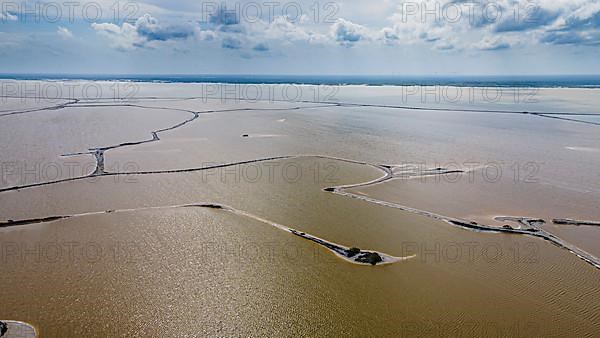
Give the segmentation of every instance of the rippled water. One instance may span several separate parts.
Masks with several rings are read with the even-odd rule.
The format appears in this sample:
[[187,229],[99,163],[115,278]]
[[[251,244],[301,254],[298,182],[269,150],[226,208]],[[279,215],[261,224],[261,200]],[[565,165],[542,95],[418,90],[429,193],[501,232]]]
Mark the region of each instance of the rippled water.
[[[27,321],[45,336],[193,336],[264,335],[421,336],[432,333],[441,336],[593,336],[599,334],[600,271],[571,253],[538,238],[522,235],[468,231],[435,219],[323,191],[327,187],[371,181],[383,174],[369,165],[313,156],[303,156],[199,171],[99,177],[0,192],[0,221],[96,213],[50,222],[0,228],[2,259],[0,318]],[[122,147],[105,152],[106,171],[145,172],[189,168],[282,155],[325,155],[378,164],[422,164],[429,167],[496,162],[506,173],[494,184],[481,179],[470,182],[468,173],[461,174],[459,182],[447,182],[448,177],[389,181],[380,185],[351,189],[356,193],[450,216],[494,225],[494,215],[552,218],[599,219],[597,173],[600,158],[564,147],[600,147],[598,126],[528,115],[399,110],[377,107],[346,107],[283,102],[266,104],[259,109],[204,114],[181,128],[159,134],[160,141]],[[199,111],[248,108],[247,103],[206,103],[201,100],[142,101],[155,109],[118,107],[70,108],[4,117],[0,129],[11,134],[11,147],[1,149],[3,157],[33,163],[94,147],[148,139],[151,131],[174,125],[190,117],[185,112],[157,109],[169,107]],[[319,245],[250,218],[215,209],[162,207],[202,202],[221,203],[338,244],[400,256],[416,254],[416,258],[385,266],[360,266],[346,262]],[[542,228],[594,254],[600,228],[546,225]],[[529,174],[524,166],[530,162],[539,165],[532,182],[515,181],[510,166],[517,162],[523,176]],[[51,181],[44,177],[13,178],[1,187]],[[79,161],[96,161],[92,155],[81,155]],[[241,137],[245,134],[277,137]]]

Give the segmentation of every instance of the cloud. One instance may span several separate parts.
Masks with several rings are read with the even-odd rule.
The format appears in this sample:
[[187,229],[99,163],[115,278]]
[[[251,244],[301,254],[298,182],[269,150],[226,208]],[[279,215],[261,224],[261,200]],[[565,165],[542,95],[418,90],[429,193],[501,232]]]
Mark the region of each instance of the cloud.
[[[210,14],[202,25],[205,30],[202,32],[211,32],[213,36],[221,41],[221,47],[228,49],[242,49],[246,51],[265,52],[271,50],[270,43],[277,44],[288,44],[300,41],[315,44],[327,43],[331,39],[324,34],[306,28],[304,24],[309,21],[305,14],[296,20],[292,20],[284,16],[276,15],[266,20],[266,18],[253,17],[252,20],[245,20],[241,14],[232,9],[225,10],[220,6],[214,13]],[[246,53],[247,57],[252,57],[253,53]]]
[[[524,0],[473,0],[469,1],[443,0],[424,0],[413,7],[402,6],[387,20],[391,21],[391,27],[385,27],[380,31],[378,40],[388,45],[405,44],[431,44],[432,48],[440,49],[441,46],[453,45],[458,48],[471,48],[490,51],[506,49],[518,44],[529,45],[537,43],[558,44],[600,45],[600,2],[593,0],[539,0],[535,2]],[[445,8],[455,8],[457,12],[445,11]]]
[[258,43],[252,48],[254,51],[261,52],[265,52],[269,51],[269,48],[267,44],[263,43]]
[[64,27],[60,26],[59,26],[57,30],[57,33],[61,38],[66,39],[70,39],[74,37],[73,33],[68,29]]
[[381,29],[381,36],[380,40],[386,45],[394,45],[399,43],[400,41],[400,37],[398,33],[395,29],[388,27]]
[[[222,48],[240,50],[254,56],[254,52],[275,51],[283,46],[301,43],[318,44],[332,48],[336,45],[345,47],[382,45],[394,47],[414,44],[437,50],[463,50],[496,51],[521,46],[540,44],[565,45],[600,45],[600,3],[596,0],[538,0],[534,3],[530,0],[422,0],[415,15],[407,15],[405,8],[399,5],[390,17],[368,18],[364,15],[354,15],[352,20],[341,18],[331,25],[315,22],[305,15],[293,21],[284,16],[257,17],[251,21],[232,9],[217,8],[201,22],[193,21],[177,24],[167,24],[147,14],[139,18],[136,22],[119,25],[112,23],[91,24],[97,33],[104,36],[118,49],[125,50],[140,48],[158,48],[161,44],[192,40],[201,41],[215,39]],[[452,12],[443,12],[446,5],[459,11],[460,19],[454,22]],[[501,11],[501,16],[496,17],[485,10],[491,3],[491,8]],[[430,11],[439,7],[437,19]],[[358,9],[367,4],[352,7]],[[394,8],[391,4],[385,8]]]
[[525,12],[521,11],[519,16],[512,15],[504,16],[504,19],[500,21],[493,27],[493,31],[498,33],[507,32],[521,32],[531,30],[549,25],[555,22],[560,17],[560,12],[547,10],[541,8],[531,9],[531,12]]
[[158,43],[176,40],[183,40],[194,37],[210,40],[214,35],[209,32],[200,31],[198,28],[191,24],[167,25],[162,25],[159,21],[148,14],[143,14],[134,24],[124,23],[120,26],[110,23],[92,23],[92,26],[95,31],[111,40],[114,47],[121,50],[130,50],[138,48],[154,48]]
[[229,33],[245,33],[245,28],[243,24],[240,20],[240,14],[233,10],[227,10],[220,6],[219,6],[218,10],[214,13],[209,16],[208,21],[209,26],[212,31],[217,31]]
[[297,41],[301,41],[309,43],[320,44],[326,43],[328,41],[328,37],[324,34],[308,29],[302,25],[303,19],[296,23],[292,23],[286,18],[282,16],[278,16],[268,23],[263,23],[265,27],[255,31],[257,35],[262,36],[266,39],[275,40],[279,40],[284,42]]
[[563,16],[541,36],[540,41],[544,43],[558,45],[569,45],[573,44],[582,45],[600,45],[600,3],[596,2],[586,4],[577,8],[567,15]]
[[290,22],[283,17],[282,16],[278,16],[268,23],[264,29],[266,37],[274,39],[284,39],[303,40],[309,38],[309,34],[303,30],[297,25]]
[[225,26],[236,25],[240,23],[238,15],[234,10],[227,10],[222,7],[224,6],[219,6],[218,10],[214,14],[210,15],[209,19],[208,21],[212,24],[217,26],[221,26],[221,25]]
[[575,31],[553,31],[545,34],[540,40],[542,42],[547,44],[558,45],[574,45],[593,46],[600,45],[600,32],[596,31],[583,32]]
[[[309,29],[303,24],[304,20],[293,22],[282,16],[276,16],[269,22],[259,20],[255,22],[235,21],[230,19],[229,24],[223,24],[221,20],[212,20],[218,25],[212,25],[212,30],[217,38],[221,40],[221,47],[228,49],[243,49],[246,51],[265,52],[271,50],[270,44],[290,44],[298,42],[305,42],[311,44],[323,44],[331,41],[331,38],[321,33]],[[253,57],[253,53],[246,53],[246,57]]]
[[192,38],[199,41],[216,40],[220,41],[221,47],[226,49],[265,52],[271,50],[270,42],[283,44],[301,41],[314,44],[331,42],[331,37],[311,30],[303,26],[303,20],[293,23],[281,16],[276,16],[269,23],[262,20],[255,22],[239,21],[235,13],[219,11],[208,18],[208,22],[202,23],[195,22],[182,25],[167,25],[148,14],[141,17],[133,24],[125,23],[120,26],[112,23],[93,23],[92,26],[95,31],[109,40],[114,48],[124,51],[145,48],[158,48],[163,43],[177,41],[186,41]]
[[0,21],[6,23],[4,22],[11,21],[15,21],[18,19],[17,16],[14,15],[10,13],[6,12],[0,12]]
[[[467,28],[469,20],[460,20],[456,22],[452,22],[445,16],[436,18],[433,14],[428,15],[423,18],[423,10],[429,10],[443,7],[448,0],[425,0],[424,2],[418,3],[409,3],[399,7],[388,19],[391,23],[391,27],[385,27],[380,32],[380,40],[385,44],[391,44],[395,45],[400,44],[406,45],[413,44],[424,44],[438,50],[447,50],[455,48],[455,40],[457,36],[466,36]],[[437,13],[443,13],[440,9]]]
[[137,32],[136,27],[128,23],[124,23],[121,27],[111,23],[92,23],[92,28],[99,34],[108,38],[111,42],[113,47],[119,50],[131,50],[137,48],[143,48],[144,46],[145,40],[138,35]]
[[242,47],[242,42],[238,39],[230,37],[227,37],[223,39],[222,43],[222,47],[228,49],[241,49]]
[[565,18],[564,23],[562,28],[583,30],[590,29],[598,29],[600,26],[600,2],[593,2],[578,8]]
[[331,34],[335,40],[340,44],[344,46],[351,47],[356,43],[362,40],[370,40],[370,35],[367,28],[363,26],[344,19],[340,17],[337,22],[332,25],[330,30]]
[[495,51],[499,50],[508,49],[511,47],[509,43],[501,39],[497,38],[485,38],[477,44],[476,43],[476,48],[483,51]]
[[444,51],[453,50],[455,49],[455,45],[453,43],[449,42],[442,42],[434,45],[434,48],[438,50]]
[[177,39],[185,39],[194,35],[195,31],[194,27],[188,24],[169,26],[161,25],[158,20],[147,14],[145,14],[137,20],[135,25],[137,33],[148,41],[165,41]]

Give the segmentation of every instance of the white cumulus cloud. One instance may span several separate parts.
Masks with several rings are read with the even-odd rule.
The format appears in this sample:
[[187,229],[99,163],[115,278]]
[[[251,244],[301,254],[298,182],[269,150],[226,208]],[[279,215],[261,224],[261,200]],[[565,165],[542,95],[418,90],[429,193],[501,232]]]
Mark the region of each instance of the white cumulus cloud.
[[73,33],[68,29],[64,27],[60,26],[59,26],[57,30],[57,34],[62,38],[65,39],[69,39],[74,37]]
[[160,23],[157,19],[148,14],[145,14],[137,19],[134,24],[124,23],[120,26],[112,23],[92,23],[93,29],[110,40],[115,48],[122,50],[130,50],[138,48],[152,48],[163,42],[189,39],[187,38],[210,39],[214,36],[211,32],[202,31],[195,25],[191,23],[187,23],[174,25],[168,25]]
[[331,26],[330,32],[335,41],[344,46],[348,46],[349,47],[360,41],[370,40],[371,34],[367,27],[352,22],[341,18]]

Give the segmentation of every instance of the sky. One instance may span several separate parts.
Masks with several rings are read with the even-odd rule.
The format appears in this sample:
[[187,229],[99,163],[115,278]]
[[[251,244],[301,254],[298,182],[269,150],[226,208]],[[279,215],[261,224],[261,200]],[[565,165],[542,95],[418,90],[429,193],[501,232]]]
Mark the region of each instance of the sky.
[[403,1],[381,0],[320,1],[316,0],[276,1],[271,0],[239,1],[150,0],[133,2],[110,0],[88,1],[0,1],[0,73],[91,74],[266,74],[423,76],[450,75],[509,75],[600,74],[600,2],[596,0],[500,0],[496,1],[432,0]]

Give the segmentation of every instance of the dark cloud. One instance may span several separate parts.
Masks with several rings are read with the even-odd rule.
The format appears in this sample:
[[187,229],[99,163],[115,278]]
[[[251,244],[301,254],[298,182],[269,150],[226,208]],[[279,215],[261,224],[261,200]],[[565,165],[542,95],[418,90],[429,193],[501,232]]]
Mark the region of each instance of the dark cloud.
[[176,39],[185,39],[194,35],[195,31],[193,25],[186,25],[164,26],[159,23],[158,20],[146,14],[137,20],[135,26],[137,33],[147,41],[166,41]]
[[419,38],[426,42],[436,42],[440,40],[442,39],[439,37],[433,37],[428,34],[429,33],[423,32],[420,35],[419,33]]
[[254,51],[260,52],[264,52],[269,51],[269,46],[263,43],[258,43],[260,44],[256,44],[253,48]]
[[384,29],[383,31],[383,35],[384,39],[389,40],[399,40],[399,36],[392,30],[388,29]]
[[238,13],[232,10],[225,10],[220,6],[216,13],[212,14],[209,18],[209,22],[214,25],[223,25],[227,26],[230,25],[236,25],[240,23]]
[[240,49],[242,46],[242,42],[238,39],[227,37],[228,38],[224,38],[222,42],[222,47],[228,49]]
[[558,45],[585,45],[589,46],[596,45],[600,45],[600,10],[591,13],[587,16],[572,16],[567,18],[564,24],[557,28],[545,32],[540,40],[543,43]]
[[216,13],[209,16],[208,22],[213,30],[228,33],[235,33],[240,34],[245,32],[245,30],[239,19],[239,14],[233,10],[224,10],[220,6]]
[[581,30],[592,29],[596,29],[600,28],[600,10],[592,14],[588,17],[584,18],[575,17],[571,17],[566,20],[566,29],[574,29]]
[[[503,33],[535,31],[539,32],[539,42],[548,44],[561,45],[600,45],[600,12],[591,0],[580,4],[576,7],[560,6],[553,9],[545,9],[534,3],[528,7],[521,8],[518,18],[514,16],[514,9],[506,3],[500,5],[497,3],[498,8],[502,8],[503,15],[500,21],[496,22],[488,17],[482,16],[475,19],[471,26],[475,28],[488,27],[493,33]],[[511,47],[501,44],[485,50],[492,50],[505,49]],[[480,0],[480,4],[485,3]]]

